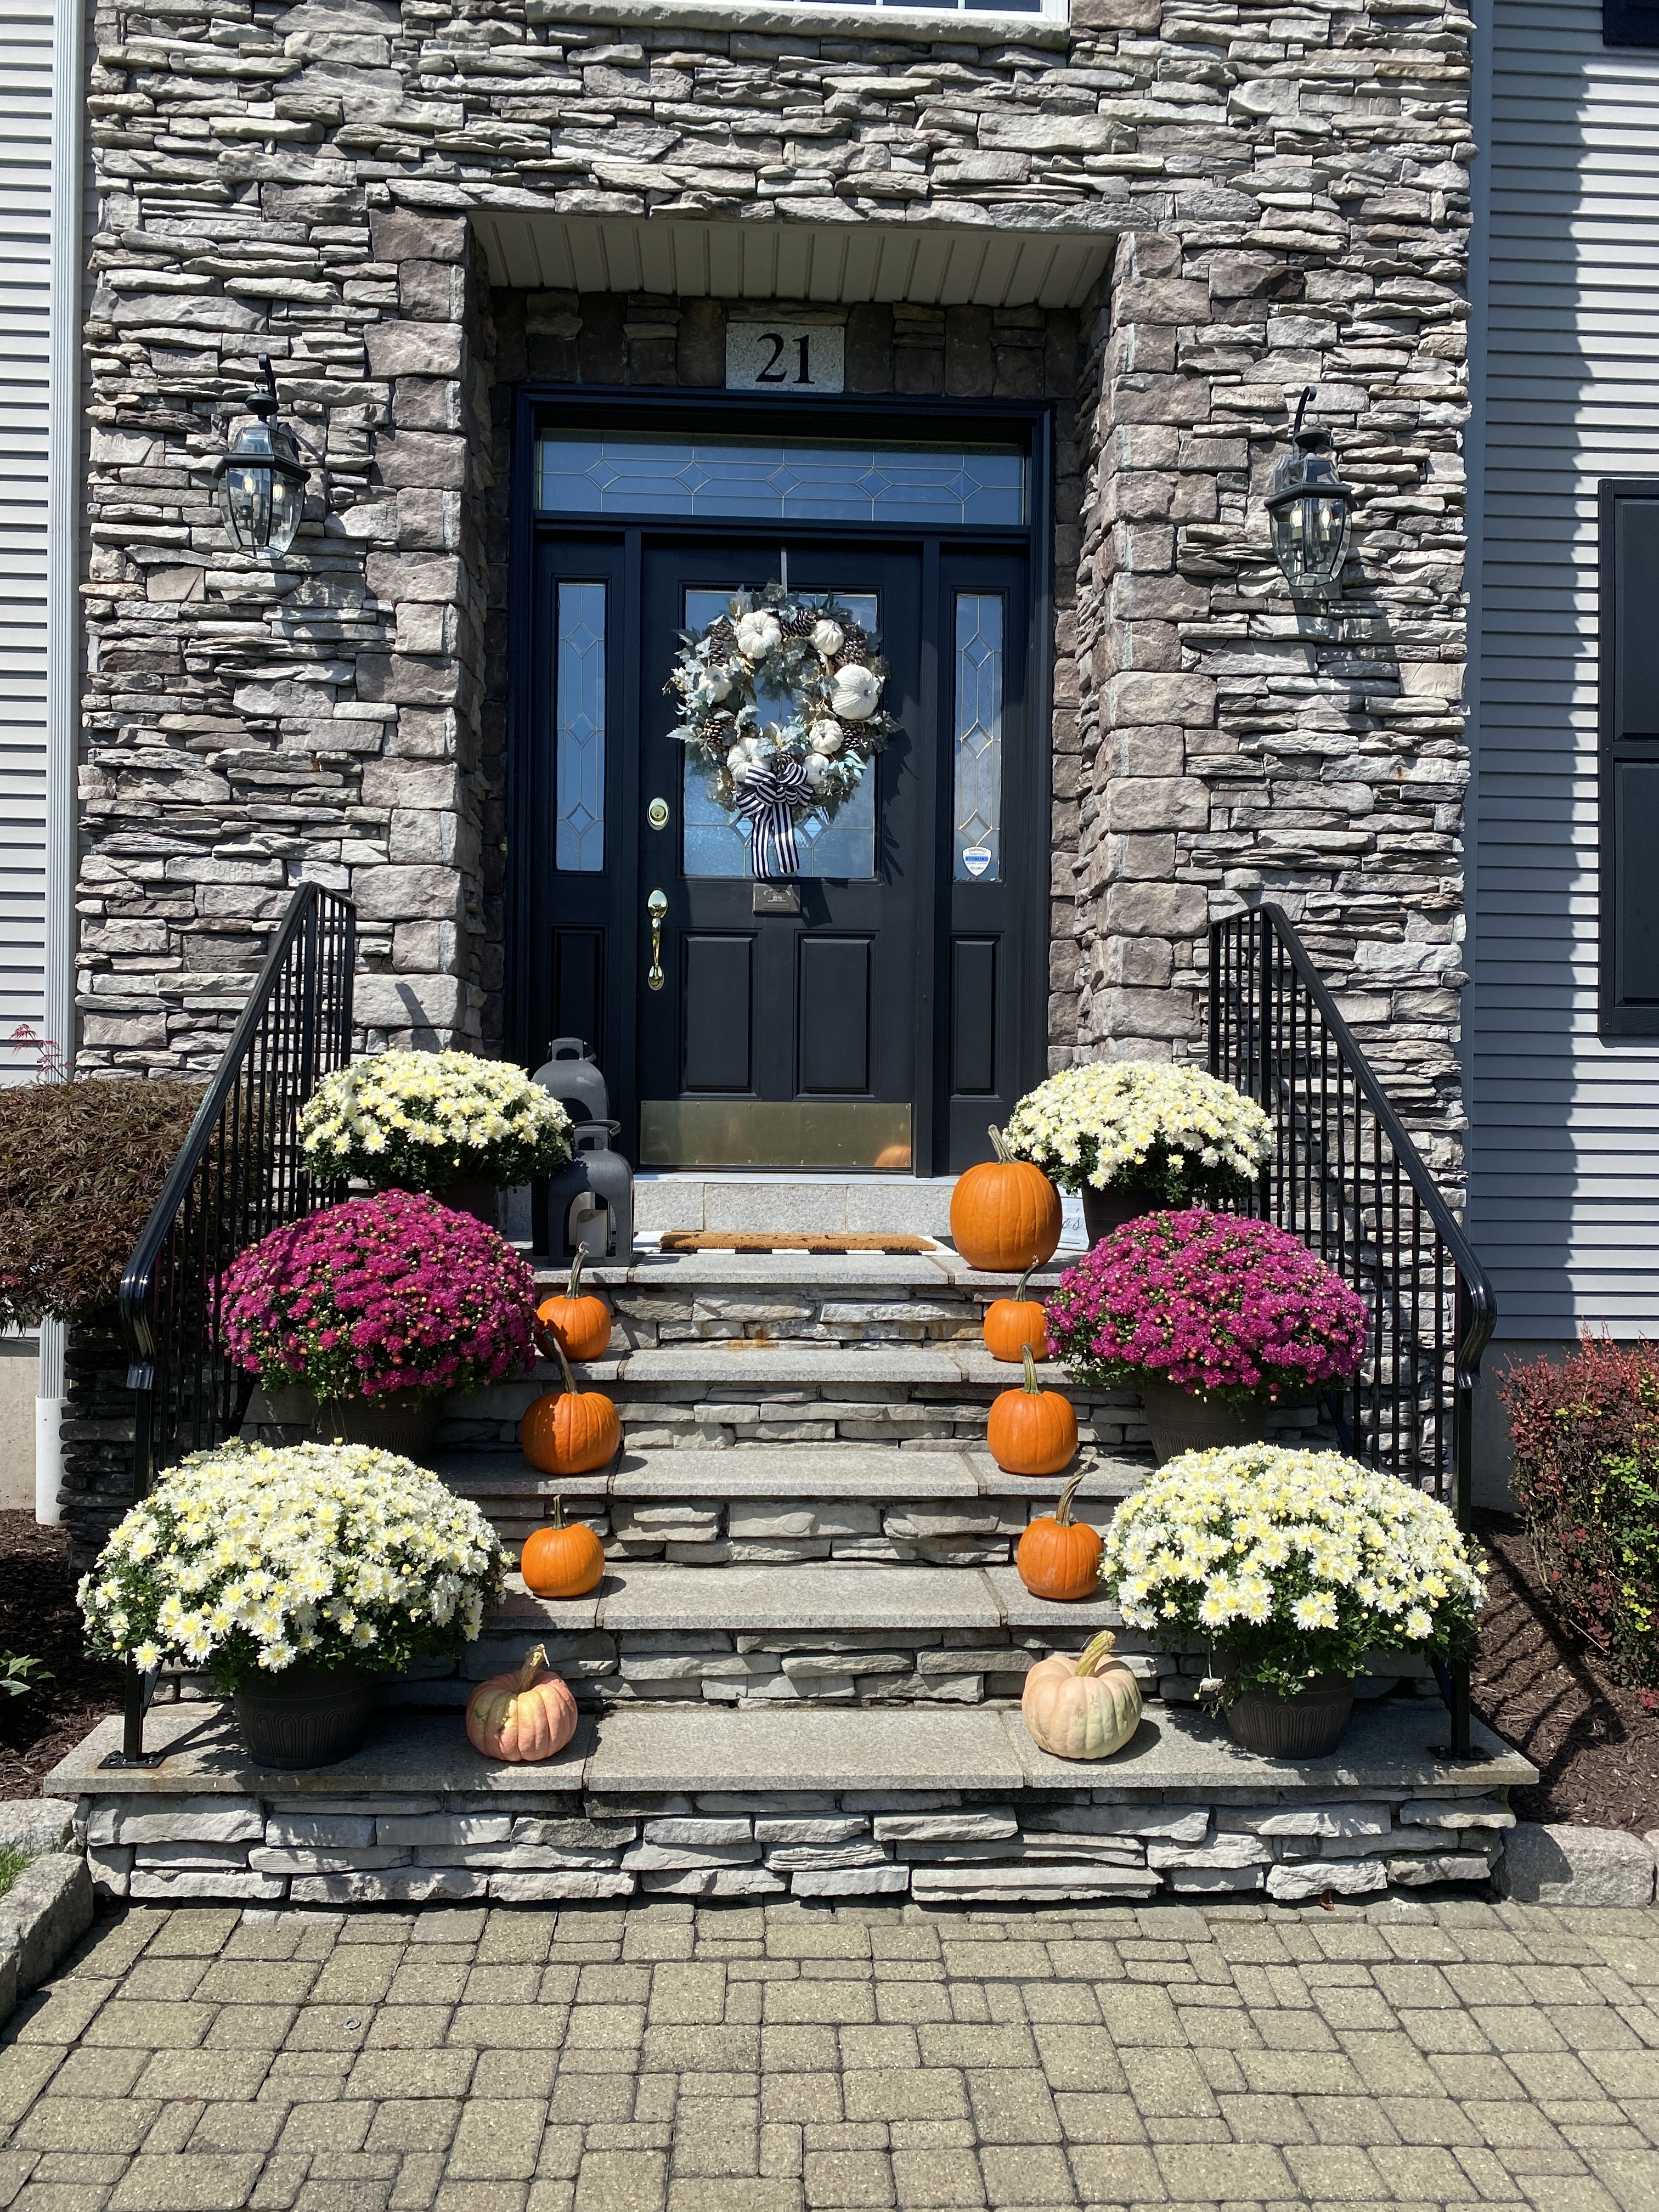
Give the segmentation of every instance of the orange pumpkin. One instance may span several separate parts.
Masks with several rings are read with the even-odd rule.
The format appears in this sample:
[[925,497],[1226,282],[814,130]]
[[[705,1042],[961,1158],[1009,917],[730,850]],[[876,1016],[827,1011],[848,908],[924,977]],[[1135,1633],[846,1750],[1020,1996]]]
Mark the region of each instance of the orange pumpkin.
[[529,1651],[517,1673],[496,1676],[480,1684],[471,1695],[465,1714],[466,1732],[474,1747],[487,1757],[513,1763],[535,1763],[552,1757],[569,1741],[575,1730],[578,1715],[574,1698],[566,1682],[548,1669],[544,1648],[539,1644]]
[[553,1524],[533,1532],[523,1547],[520,1570],[527,1589],[537,1596],[551,1599],[568,1599],[581,1596],[597,1587],[605,1572],[605,1559],[601,1542],[592,1528],[582,1522],[565,1523],[562,1498],[555,1497]]
[[1046,1332],[1046,1318],[1042,1301],[1027,1298],[1030,1267],[1022,1273],[1014,1298],[1000,1297],[989,1304],[983,1320],[983,1340],[995,1360],[1018,1364],[1024,1346],[1030,1345],[1037,1358],[1048,1358],[1050,1348]]
[[536,1398],[520,1424],[520,1440],[525,1455],[538,1471],[562,1477],[594,1471],[609,1464],[621,1441],[621,1424],[614,1402],[603,1393],[578,1391],[562,1346],[555,1337],[551,1343],[562,1373],[563,1389]]
[[1022,1347],[1024,1373],[1022,1385],[1000,1393],[990,1407],[987,1445],[1000,1468],[1009,1473],[1043,1476],[1061,1471],[1075,1454],[1079,1438],[1075,1413],[1068,1399],[1060,1392],[1042,1389],[1037,1380],[1030,1346]]
[[578,1248],[572,1264],[565,1292],[545,1298],[537,1308],[537,1321],[560,1345],[569,1359],[586,1361],[602,1358],[609,1346],[611,1332],[611,1316],[603,1299],[595,1294],[580,1291],[580,1279],[586,1254]]
[[1046,1261],[1057,1249],[1062,1227],[1060,1196],[1043,1172],[1030,1162],[1008,1159],[1000,1133],[993,1126],[989,1132],[997,1158],[969,1169],[958,1178],[952,1193],[949,1215],[951,1238],[971,1267],[988,1272],[1019,1272]]
[[1015,1563],[1023,1584],[1034,1596],[1061,1602],[1079,1601],[1096,1595],[1103,1540],[1091,1526],[1073,1519],[1072,1504],[1086,1470],[1081,1470],[1063,1487],[1054,1515],[1032,1519],[1018,1542]]

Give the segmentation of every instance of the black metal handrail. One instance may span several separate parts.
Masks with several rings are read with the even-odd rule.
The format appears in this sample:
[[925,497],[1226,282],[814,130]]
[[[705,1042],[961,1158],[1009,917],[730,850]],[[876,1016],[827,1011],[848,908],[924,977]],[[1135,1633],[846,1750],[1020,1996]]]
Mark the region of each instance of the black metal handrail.
[[[1467,1529],[1471,1519],[1474,1395],[1481,1357],[1497,1320],[1494,1291],[1413,1139],[1389,1100],[1291,922],[1278,906],[1267,902],[1211,926],[1208,1048],[1210,1070],[1256,1100],[1274,1121],[1276,1149],[1251,1202],[1253,1211],[1300,1237],[1368,1301],[1370,1338],[1359,1374],[1328,1401],[1346,1447],[1358,1459],[1434,1492]],[[1446,1671],[1454,1754],[1469,1749],[1469,1671],[1462,1665]]]
[[[221,1338],[219,1282],[228,1262],[270,1230],[313,1210],[318,1201],[297,1134],[299,1111],[319,1079],[350,1058],[356,910],[349,900],[312,884],[298,889],[247,997],[211,1083],[124,1273],[118,1304],[130,1357],[126,1386],[137,1394],[133,1465],[135,1499],[147,1496],[157,1472],[188,1451],[211,1448],[237,1431],[245,1415],[253,1379],[228,1361]],[[143,1681],[129,1670],[123,1760],[143,1763]]]

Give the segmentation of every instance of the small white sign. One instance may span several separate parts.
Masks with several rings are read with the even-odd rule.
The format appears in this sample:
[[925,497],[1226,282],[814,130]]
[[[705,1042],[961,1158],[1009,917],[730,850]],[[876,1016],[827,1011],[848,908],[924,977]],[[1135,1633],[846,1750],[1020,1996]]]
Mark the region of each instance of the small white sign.
[[752,389],[792,396],[839,394],[844,390],[845,325],[732,320],[727,323],[726,382],[728,388]]
[[962,855],[963,862],[971,878],[977,878],[983,875],[991,865],[993,855],[988,848],[982,847],[964,848]]

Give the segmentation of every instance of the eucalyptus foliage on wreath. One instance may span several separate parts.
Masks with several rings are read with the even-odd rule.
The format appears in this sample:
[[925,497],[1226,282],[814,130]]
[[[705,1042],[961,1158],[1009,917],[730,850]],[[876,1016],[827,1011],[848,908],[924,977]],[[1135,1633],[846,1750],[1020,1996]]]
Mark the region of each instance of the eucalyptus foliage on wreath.
[[[889,666],[862,626],[830,594],[816,599],[789,595],[775,582],[760,592],[735,595],[725,612],[700,631],[686,631],[667,690],[681,697],[680,719],[674,734],[709,775],[711,793],[729,813],[751,822],[754,873],[763,879],[793,875],[799,870],[795,823],[811,814],[830,820],[856,790],[867,763],[900,725],[879,706]],[[789,701],[785,720],[762,720],[757,702],[761,690]]]

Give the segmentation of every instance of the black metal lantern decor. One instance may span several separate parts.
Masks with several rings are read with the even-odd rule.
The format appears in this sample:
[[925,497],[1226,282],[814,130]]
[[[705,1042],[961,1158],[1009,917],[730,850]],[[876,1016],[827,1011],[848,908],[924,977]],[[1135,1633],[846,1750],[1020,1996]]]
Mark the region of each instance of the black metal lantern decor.
[[1342,483],[1328,452],[1330,440],[1323,430],[1302,428],[1304,412],[1314,394],[1313,387],[1306,387],[1300,397],[1292,434],[1294,450],[1278,460],[1267,503],[1275,559],[1293,591],[1330,592],[1338,589],[1348,543],[1352,489]]
[[259,356],[266,387],[249,393],[245,405],[255,419],[243,427],[231,448],[216,465],[227,522],[234,542],[245,550],[283,556],[291,545],[301,519],[308,471],[297,450],[293,434],[277,422],[278,400],[269,356]]

